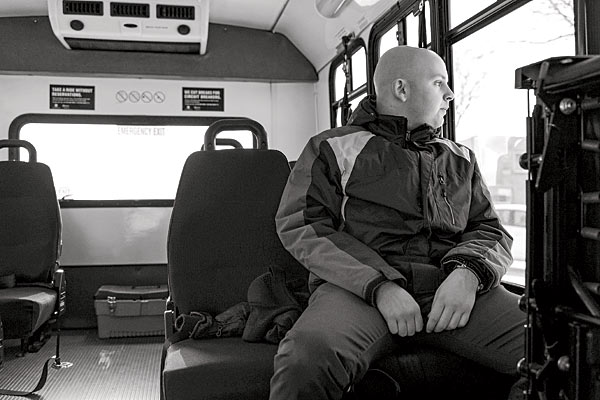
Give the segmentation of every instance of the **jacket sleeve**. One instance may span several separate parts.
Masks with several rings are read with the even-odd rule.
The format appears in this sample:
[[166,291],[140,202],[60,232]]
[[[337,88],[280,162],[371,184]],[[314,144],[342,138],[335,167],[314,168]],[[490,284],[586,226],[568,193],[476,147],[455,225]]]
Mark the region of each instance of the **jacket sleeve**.
[[[463,232],[458,245],[449,251],[442,260],[443,269],[448,273],[459,263],[464,264],[478,276],[481,286],[481,292],[485,292],[499,285],[502,278],[513,261],[511,252],[511,248],[513,239],[502,225],[493,207],[490,193],[483,179],[477,163],[474,160],[474,169],[471,181],[471,199],[467,226]],[[475,155],[471,151],[471,158],[475,160]]]
[[391,267],[374,251],[354,237],[343,231],[343,210],[344,194],[342,184],[343,174],[335,154],[331,147],[321,134],[311,139],[297,161],[290,175],[282,196],[276,218],[277,231],[283,245],[302,265],[319,278],[343,288],[361,297],[370,304],[374,305],[374,294],[377,287],[387,280],[395,280],[405,285],[405,279],[397,270]]

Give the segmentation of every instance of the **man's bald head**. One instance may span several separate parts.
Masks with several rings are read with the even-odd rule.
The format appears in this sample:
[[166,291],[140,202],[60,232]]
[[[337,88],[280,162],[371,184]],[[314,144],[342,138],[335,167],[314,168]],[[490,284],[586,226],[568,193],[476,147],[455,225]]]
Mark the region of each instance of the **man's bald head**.
[[414,77],[423,61],[429,57],[435,56],[439,58],[436,54],[427,49],[410,47],[411,46],[399,46],[391,49],[381,56],[377,64],[374,74],[374,83],[377,96],[384,96],[385,92],[390,90],[389,85],[394,79],[401,78],[409,79]]
[[[383,114],[402,116],[406,117],[412,130],[416,124],[426,123],[430,124],[435,128],[439,127],[443,121],[443,115],[439,123],[437,116],[433,116],[434,111],[426,108],[444,109],[448,109],[448,102],[452,100],[454,95],[447,85],[447,75],[445,63],[436,53],[427,49],[404,46],[398,46],[387,51],[379,60],[374,75],[374,82],[376,94],[378,113]],[[433,92],[433,85],[438,85],[439,98]]]

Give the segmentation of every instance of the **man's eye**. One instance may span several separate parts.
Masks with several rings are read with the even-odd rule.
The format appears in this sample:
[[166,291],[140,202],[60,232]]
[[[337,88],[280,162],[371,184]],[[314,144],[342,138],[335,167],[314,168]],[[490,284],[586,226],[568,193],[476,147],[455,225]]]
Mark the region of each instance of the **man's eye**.
[[436,81],[433,83],[437,86],[441,86],[443,82],[441,81]]

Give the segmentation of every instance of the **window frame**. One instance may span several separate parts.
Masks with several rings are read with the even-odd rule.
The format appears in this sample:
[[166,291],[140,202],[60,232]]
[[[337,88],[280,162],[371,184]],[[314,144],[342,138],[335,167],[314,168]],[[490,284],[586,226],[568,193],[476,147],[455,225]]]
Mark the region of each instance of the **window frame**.
[[[449,29],[450,23],[450,2],[453,0],[431,0],[440,4],[445,13],[438,15],[439,27],[441,28],[439,33],[440,43],[443,49],[439,53],[446,63],[448,70],[449,86],[454,91],[454,76],[453,53],[452,46],[461,40],[473,34],[532,1],[533,0],[499,0],[470,17],[452,29]],[[445,136],[454,141],[456,139],[455,120],[455,106],[453,101],[451,106],[448,110],[446,116],[446,121],[444,129]]]
[[[223,116],[215,117],[193,116],[170,116],[126,115],[56,114],[31,113],[18,116],[9,125],[8,139],[19,139],[21,128],[26,125],[32,123],[79,124],[117,125],[154,126],[166,125],[175,126],[209,126],[216,121],[224,119],[236,119],[241,117],[229,117]],[[109,208],[132,207],[172,207],[175,199],[132,199],[110,200],[91,200],[57,199],[61,208]],[[19,160],[19,149],[9,149],[9,160]],[[197,149],[191,151],[200,151],[204,143],[204,135],[199,135]],[[254,125],[249,125],[248,129],[251,133]],[[254,136],[254,142],[256,147],[256,140]]]
[[[379,46],[381,39],[392,27],[401,23],[403,44],[406,45],[407,41],[406,28],[407,30],[406,17],[419,8],[419,4],[422,0],[406,0],[403,2],[397,2],[380,18],[376,21],[370,31],[368,41],[368,57],[367,61],[368,85],[368,94],[375,94],[373,79],[372,80],[376,66],[381,55],[379,53]],[[423,0],[430,2],[430,15],[426,17],[430,24],[432,37],[436,36],[433,23],[433,5],[432,0]],[[433,46],[433,39],[429,44]]]
[[[355,99],[366,93],[369,83],[368,56],[368,50],[362,38],[352,39],[348,44],[349,60],[349,66],[352,91],[348,95],[348,100],[350,101]],[[335,99],[335,73],[338,67],[344,63],[344,56],[343,45],[342,47],[342,51],[335,56],[331,62],[329,72],[329,76],[330,120],[331,129],[332,128],[336,127],[337,118],[337,110],[339,110],[342,100]],[[365,60],[366,64],[365,69],[367,75],[366,79],[366,83],[356,88],[354,88],[352,80],[352,57],[362,48],[365,52]]]
[[[450,30],[450,0],[427,0],[430,6],[429,21],[431,29],[429,48],[437,53],[446,63],[448,70],[448,85],[454,90],[454,79],[453,46],[461,40],[466,38],[524,6],[533,0],[499,0],[471,16]],[[380,40],[400,19],[404,20],[420,1],[407,1],[405,2],[398,2],[374,24],[369,35],[368,46],[368,76],[369,94],[374,94],[373,74],[380,56],[379,52]],[[456,140],[455,117],[455,106],[453,101],[451,106],[447,113],[443,129],[444,136],[451,140]],[[524,284],[502,281],[502,285],[514,293],[522,294],[524,290]],[[404,32],[404,43],[406,43],[407,27],[405,21],[402,25]],[[582,36],[578,32],[578,24],[576,19],[576,38]],[[579,0],[574,0],[575,12]]]
[[368,58],[367,62],[368,82],[368,93],[373,96],[375,93],[373,78],[376,66],[380,57],[379,50],[379,46],[381,39],[393,26],[397,26],[400,20],[403,32],[403,43],[406,44],[406,25],[405,16],[408,15],[408,9],[411,7],[401,7],[399,2],[397,2],[378,20],[374,24],[369,34],[368,43]]
[[[441,28],[439,35],[440,52],[438,52],[446,62],[449,76],[449,85],[454,91],[454,75],[453,46],[490,25],[498,21],[502,18],[516,11],[533,0],[499,0],[471,16],[450,30],[450,2],[453,0],[431,0],[438,3],[436,20]],[[455,104],[453,101],[451,106],[448,110],[446,117],[445,131],[448,138],[454,141],[456,140],[455,110]],[[515,283],[502,280],[502,285],[514,293],[521,294],[523,293],[527,284],[527,277],[525,272],[523,283]],[[577,28],[577,21],[575,21],[575,35],[576,39],[578,35]],[[526,250],[526,258],[529,257],[530,250]],[[525,226],[526,232],[529,230],[529,226]],[[526,268],[528,268],[529,261],[526,261]],[[576,9],[577,0],[573,3]],[[528,201],[524,205],[529,206]],[[514,215],[514,211],[510,214]]]

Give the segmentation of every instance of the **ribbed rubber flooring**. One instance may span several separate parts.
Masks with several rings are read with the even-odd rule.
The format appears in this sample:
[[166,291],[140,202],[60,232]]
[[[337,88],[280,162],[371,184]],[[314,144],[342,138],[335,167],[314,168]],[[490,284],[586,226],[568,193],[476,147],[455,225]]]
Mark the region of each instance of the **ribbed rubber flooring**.
[[[95,329],[84,331],[63,331],[61,336],[60,357],[63,362],[73,362],[73,367],[66,369],[49,369],[47,382],[44,388],[27,398],[45,400],[158,400],[160,392],[160,357],[163,340],[162,336],[130,338],[98,339]],[[37,353],[27,353],[25,357],[17,358],[18,341],[10,341],[11,347],[5,347],[5,357],[4,366],[0,371],[0,387],[4,389],[17,390],[32,390],[39,379],[44,361],[55,355],[56,339],[54,335]],[[0,395],[1,400],[25,399],[21,397]]]

